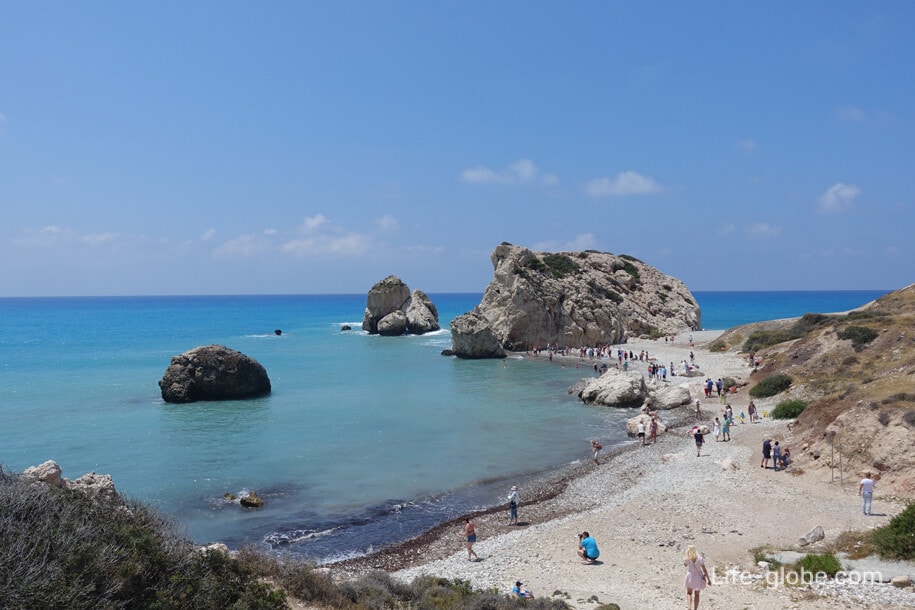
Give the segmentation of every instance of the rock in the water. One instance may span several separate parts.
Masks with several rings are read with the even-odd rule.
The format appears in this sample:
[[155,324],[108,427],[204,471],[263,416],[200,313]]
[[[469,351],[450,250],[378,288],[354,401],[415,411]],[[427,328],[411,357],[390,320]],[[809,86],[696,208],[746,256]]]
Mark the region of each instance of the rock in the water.
[[210,345],[195,348],[172,358],[171,362],[159,384],[164,401],[172,403],[182,403],[202,401],[244,399],[270,394],[271,384],[265,368],[255,360],[239,352],[220,345]]
[[438,315],[437,309],[425,293],[419,290],[414,290],[407,304],[405,312],[408,332],[412,334],[423,334],[434,331],[439,330]]
[[346,324],[345,324],[341,326],[341,331],[348,331],[352,330],[352,327],[350,325]]
[[399,309],[385,316],[377,323],[377,333],[384,336],[400,336],[406,333],[407,327],[407,319],[405,313]]
[[825,533],[823,527],[818,525],[809,532],[799,539],[799,546],[806,546],[822,540],[825,538]]
[[599,377],[589,381],[579,395],[586,404],[599,404],[620,407],[638,407],[642,405],[648,393],[646,384],[641,373],[636,371],[623,371],[616,369],[610,369]]
[[247,494],[248,495],[240,497],[240,503],[242,507],[251,508],[259,508],[263,506],[263,501],[256,493],[252,491]]
[[274,332],[276,336],[281,336],[282,334],[282,330],[280,329],[275,329]]
[[[368,293],[367,301],[362,328],[371,334],[381,334],[392,336],[406,334],[422,334],[439,329],[437,308],[423,291],[416,290],[411,294],[408,286],[397,277],[392,275],[376,283]],[[397,333],[402,324],[403,328]],[[403,320],[399,319],[402,314]]]
[[494,334],[487,319],[479,311],[475,310],[457,317],[451,322],[452,340],[452,351],[457,357],[470,359],[489,358],[504,358],[507,354]]
[[479,309],[491,324],[492,331],[506,350],[523,351],[539,346],[553,345],[575,347],[622,343],[628,336],[656,332],[666,334],[701,328],[700,308],[683,283],[632,257],[589,251],[579,252],[535,253],[526,248],[504,243],[493,250],[491,258],[494,269],[494,278],[485,290]]

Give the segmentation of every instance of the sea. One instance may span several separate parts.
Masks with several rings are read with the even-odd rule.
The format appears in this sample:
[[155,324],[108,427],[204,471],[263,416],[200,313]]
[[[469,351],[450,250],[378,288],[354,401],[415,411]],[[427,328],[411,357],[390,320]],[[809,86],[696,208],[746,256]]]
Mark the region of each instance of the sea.
[[[372,337],[361,330],[366,295],[329,295],[0,298],[0,466],[12,473],[54,459],[71,480],[91,471],[111,475],[120,493],[151,505],[173,521],[178,532],[199,543],[225,542],[231,549],[249,545],[322,563],[365,555],[464,514],[502,504],[510,485],[523,486],[589,456],[590,439],[597,438],[606,447],[628,443],[622,424],[631,412],[582,404],[566,390],[580,378],[594,376],[590,364],[550,363],[546,357],[469,361],[441,355],[451,344],[449,322],[480,302],[481,294],[431,294],[444,329],[424,336]],[[274,390],[266,397],[242,401],[166,404],[157,385],[174,355],[207,344],[223,344],[256,359],[267,369]],[[833,291],[829,292],[693,292],[702,311],[703,328],[716,330],[756,321],[851,310],[888,291]],[[224,495],[242,496],[251,490],[265,501],[262,509],[245,509]]]

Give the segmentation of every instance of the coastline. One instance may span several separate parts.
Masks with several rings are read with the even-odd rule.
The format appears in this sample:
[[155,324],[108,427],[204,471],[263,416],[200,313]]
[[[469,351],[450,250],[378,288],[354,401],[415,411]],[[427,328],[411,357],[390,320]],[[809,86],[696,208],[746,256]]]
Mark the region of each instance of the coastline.
[[[641,447],[634,443],[618,447],[597,466],[585,457],[535,489],[522,489],[519,526],[506,526],[507,509],[503,506],[471,514],[480,535],[475,548],[482,560],[468,563],[460,530],[460,518],[441,525],[420,536],[369,555],[330,565],[330,572],[341,579],[380,569],[406,581],[421,575],[466,579],[476,588],[507,591],[516,579],[542,597],[558,592],[574,608],[595,607],[596,603],[617,603],[622,608],[682,608],[683,598],[682,554],[687,544],[696,544],[719,579],[730,569],[750,575],[746,582],[718,582],[703,594],[703,608],[761,607],[834,608],[840,598],[847,607],[915,607],[915,594],[876,584],[866,589],[830,589],[825,597],[799,587],[766,586],[750,549],[771,545],[780,548],[795,548],[798,539],[819,524],[826,530],[826,544],[842,533],[885,524],[902,506],[881,502],[882,518],[861,516],[854,484],[825,483],[803,469],[810,457],[795,449],[795,463],[787,473],[759,468],[759,447],[766,436],[789,444],[793,438],[787,421],[767,420],[757,424],[739,424],[732,428],[732,442],[717,442],[710,436],[699,459],[688,430],[695,420],[690,406],[660,413],[671,428],[652,446]],[[706,376],[749,379],[747,362],[735,352],[709,353],[705,346],[725,331],[698,331],[692,349],[681,335],[674,344],[650,340],[632,340],[626,345],[636,353],[645,348],[661,360],[678,362],[694,350],[702,377],[673,378],[689,386],[694,399],[702,396],[701,383]],[[587,529],[597,539],[602,553],[597,565],[582,565],[575,553],[577,532]],[[745,386],[729,399],[736,413],[744,412],[748,399]],[[703,410],[708,425],[718,413],[717,402]],[[773,407],[775,399],[756,401],[761,412]],[[867,602],[854,599],[864,591]]]

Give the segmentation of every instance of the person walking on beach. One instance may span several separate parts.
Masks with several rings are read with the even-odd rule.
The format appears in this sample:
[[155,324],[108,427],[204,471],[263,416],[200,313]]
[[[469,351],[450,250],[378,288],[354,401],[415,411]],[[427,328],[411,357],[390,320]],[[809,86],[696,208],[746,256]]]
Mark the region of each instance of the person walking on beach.
[[651,430],[649,434],[651,443],[653,444],[656,442],[658,429],[658,420],[656,415],[652,417],[649,430]]
[[473,546],[477,539],[475,528],[475,524],[469,518],[465,518],[464,523],[463,532],[466,537],[466,546],[468,553],[468,561],[479,561],[479,557],[473,549]]
[[602,448],[602,446],[596,439],[592,439],[591,446],[593,457],[595,464],[599,464],[598,455]]
[[751,423],[755,423],[757,420],[757,413],[755,404],[751,400],[747,408],[749,419]]
[[859,494],[862,498],[862,511],[864,515],[871,515],[873,493],[875,482],[871,477],[871,472],[865,472],[865,478],[860,481],[859,488]]
[[697,457],[700,457],[701,453],[701,449],[704,443],[704,436],[700,427],[696,427],[693,434],[697,450]]
[[645,424],[640,420],[637,424],[637,437],[640,443],[640,447],[645,445]]
[[513,485],[510,489],[510,492],[508,496],[509,508],[509,518],[508,525],[516,525],[518,521],[518,515],[517,511],[519,499],[517,488],[518,487]]
[[781,459],[781,449],[779,445],[779,441],[775,441],[772,447],[773,470],[778,472]]
[[721,425],[722,441],[729,441],[731,440],[730,436],[730,432],[731,420],[726,417],[722,421]]
[[718,443],[721,432],[721,425],[719,420],[716,416],[713,427],[713,433]]
[[599,556],[599,550],[596,542],[594,538],[590,536],[589,532],[585,531],[579,534],[579,542],[577,552],[580,558],[587,564],[593,564]]
[[711,581],[703,557],[699,555],[694,545],[688,545],[684,558],[683,563],[686,568],[685,584],[686,588],[687,606],[688,610],[698,610],[700,598],[700,593]]
[[762,456],[761,467],[768,468],[768,463],[771,456],[771,439],[766,438],[763,442],[762,449]]

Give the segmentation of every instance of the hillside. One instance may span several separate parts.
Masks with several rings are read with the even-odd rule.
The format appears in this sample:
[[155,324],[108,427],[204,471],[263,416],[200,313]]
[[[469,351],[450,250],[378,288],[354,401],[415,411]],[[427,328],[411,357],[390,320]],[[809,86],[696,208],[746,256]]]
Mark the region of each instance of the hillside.
[[798,419],[794,431],[800,436],[805,465],[825,477],[838,476],[838,451],[841,446],[843,472],[854,479],[867,469],[879,474],[881,492],[909,498],[915,497],[915,284],[845,314],[807,314],[801,318],[751,324],[730,329],[710,349],[737,349],[760,360],[760,368],[750,374],[750,386],[771,375],[786,374],[792,378],[792,386],[776,398],[805,400],[810,402]]

